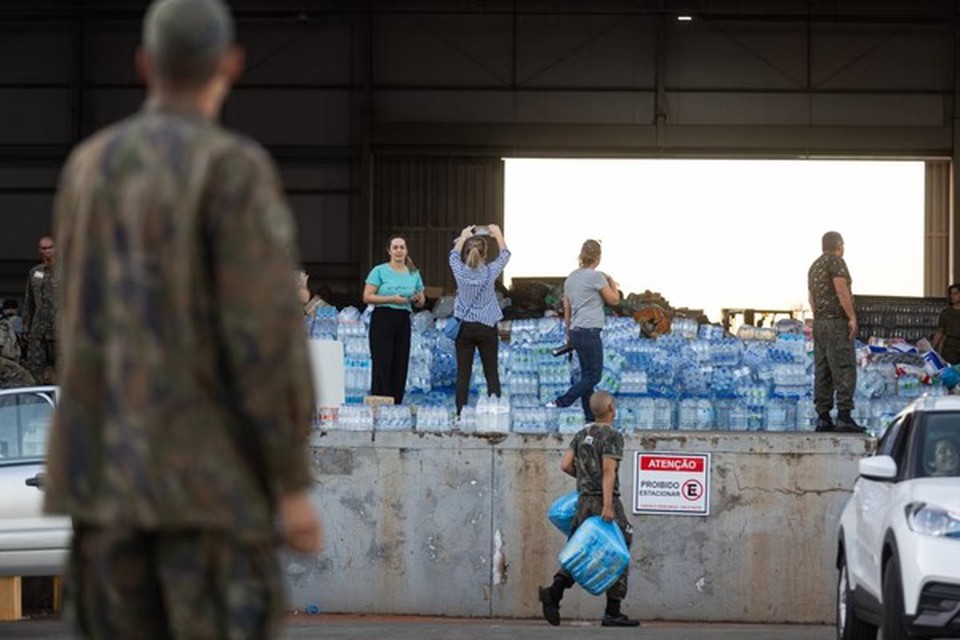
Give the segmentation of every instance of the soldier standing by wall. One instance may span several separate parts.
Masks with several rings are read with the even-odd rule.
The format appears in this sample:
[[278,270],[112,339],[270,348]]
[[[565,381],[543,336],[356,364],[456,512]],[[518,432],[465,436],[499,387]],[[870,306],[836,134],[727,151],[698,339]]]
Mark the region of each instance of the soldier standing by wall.
[[301,553],[317,553],[323,538],[309,492],[313,482],[306,446],[315,405],[302,314],[292,279],[295,232],[273,162],[260,146],[215,124],[231,84],[241,73],[243,55],[233,43],[233,22],[221,0],[155,0],[147,10],[137,68],[148,83],[148,101],[140,112],[94,135],[73,151],[61,175],[54,216],[60,279],[61,400],[54,417],[47,461],[46,510],[70,515],[75,525],[64,596],[84,637],[118,640],[141,638],[272,638],[284,610],[281,573],[274,549],[278,540]]
[[54,264],[55,246],[53,238],[44,235],[39,242],[39,253],[41,257],[41,263],[33,267],[28,273],[23,314],[23,328],[27,349],[25,362],[28,369],[37,382],[52,382],[56,360],[55,334],[56,330],[56,312],[54,304],[55,286]]
[[[808,271],[808,289],[810,305],[814,315],[813,327],[815,372],[814,403],[818,415],[816,432],[838,432],[861,433],[865,431],[852,417],[857,371],[854,344],[858,328],[851,290],[852,279],[844,259],[844,240],[838,232],[830,231],[822,236],[822,255],[813,262]],[[835,399],[838,411],[837,423],[833,422],[831,415]]]

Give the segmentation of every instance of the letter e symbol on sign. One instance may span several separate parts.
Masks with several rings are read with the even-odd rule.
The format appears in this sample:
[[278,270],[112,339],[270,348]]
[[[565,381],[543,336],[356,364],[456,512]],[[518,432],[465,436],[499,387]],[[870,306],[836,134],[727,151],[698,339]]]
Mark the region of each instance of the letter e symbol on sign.
[[681,489],[682,494],[685,499],[691,501],[696,501],[703,495],[703,487],[701,483],[693,478],[684,482]]

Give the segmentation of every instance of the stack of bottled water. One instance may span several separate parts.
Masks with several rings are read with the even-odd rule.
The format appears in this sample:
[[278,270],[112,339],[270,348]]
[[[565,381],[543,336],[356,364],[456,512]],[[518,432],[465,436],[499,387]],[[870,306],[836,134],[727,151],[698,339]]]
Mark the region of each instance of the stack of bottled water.
[[[811,337],[784,325],[785,330],[746,328],[732,338],[716,325],[698,325],[693,319],[675,318],[670,333],[651,340],[640,337],[638,324],[630,318],[609,318],[601,334],[604,346],[604,369],[599,387],[618,395],[618,427],[625,431],[659,429],[727,429],[731,430],[810,431],[816,420],[811,400],[813,373]],[[550,353],[566,339],[562,321],[556,318],[512,321],[511,338],[499,344],[498,369],[504,398],[489,398],[479,357],[475,357],[470,386],[476,406],[465,407],[456,426],[462,431],[505,432],[511,430],[534,433],[543,431],[542,414],[535,411],[563,394],[578,377],[578,358],[555,357]],[[932,386],[921,370],[898,364],[910,351],[900,344],[890,356],[897,366],[877,356],[861,347],[854,418],[874,430],[918,394],[946,392],[942,386]],[[454,344],[437,330],[437,321],[427,312],[413,315],[407,401],[417,406],[451,407],[456,367]],[[337,314],[332,307],[323,307],[308,321],[311,337],[343,340],[347,402],[352,405],[368,392],[371,368],[367,332],[369,314],[349,308]],[[546,429],[570,433],[582,428],[582,413],[578,403],[573,407],[548,414]],[[417,417],[418,429],[435,421],[441,431],[440,410]],[[356,424],[348,409],[345,424]],[[921,367],[926,361],[919,355],[914,358]]]
[[476,408],[472,406],[465,406],[461,408],[461,413],[455,424],[455,429],[462,433],[473,433],[477,431],[476,412]]
[[511,424],[511,406],[507,397],[481,396],[478,400],[476,406],[476,432],[481,433],[509,433]]
[[651,397],[640,397],[638,398],[630,398],[630,403],[634,416],[634,428],[637,430],[652,430],[657,428],[656,422],[655,399]]
[[430,432],[444,432],[452,430],[454,423],[451,410],[445,406],[438,406],[424,405],[418,407],[416,413],[416,430]]
[[308,319],[308,334],[311,339],[330,340],[336,340],[338,336],[338,318],[337,309],[332,306],[320,306],[316,310],[313,316]]
[[764,426],[767,431],[792,431],[796,429],[796,403],[784,398],[769,398],[765,405]]
[[364,404],[344,404],[339,408],[336,426],[340,429],[350,431],[371,431],[374,427],[374,422],[373,411],[371,407]]
[[697,337],[699,330],[699,323],[694,319],[680,317],[676,317],[671,322],[671,328],[670,333],[685,339],[693,339]]
[[377,431],[393,431],[412,430],[414,423],[410,406],[402,404],[400,405],[379,405],[374,426]]
[[534,396],[539,398],[539,381],[537,372],[521,372],[513,373],[509,378],[508,389],[510,396]]
[[511,408],[512,418],[512,430],[517,433],[538,434],[553,432],[557,430],[555,410],[541,405],[535,406],[516,406]]
[[430,392],[432,388],[432,378],[431,367],[433,359],[433,352],[428,341],[417,335],[411,342],[411,346],[406,385],[406,391]]
[[[346,307],[335,316],[336,320],[336,338],[344,342],[353,339],[367,340],[367,327],[364,323],[360,313],[355,307]],[[332,306],[327,309],[334,309]]]
[[647,375],[645,371],[639,370],[626,370],[621,372],[619,383],[619,394],[626,396],[647,394]]
[[679,402],[677,414],[677,428],[681,430],[707,430],[714,428],[714,416],[712,403],[707,398],[685,398]]
[[575,434],[585,426],[585,418],[581,405],[577,404],[572,406],[557,409],[556,418],[557,429],[560,434]]
[[345,398],[348,403],[362,402],[363,398],[367,395],[371,386],[371,375],[372,367],[370,357],[355,357],[345,356],[344,361],[345,393]]

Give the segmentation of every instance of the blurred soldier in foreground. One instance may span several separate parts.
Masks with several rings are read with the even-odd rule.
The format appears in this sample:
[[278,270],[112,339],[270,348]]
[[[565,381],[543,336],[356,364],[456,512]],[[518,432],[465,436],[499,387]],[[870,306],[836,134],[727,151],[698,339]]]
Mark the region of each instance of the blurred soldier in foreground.
[[242,68],[242,52],[234,46],[231,14],[220,0],[156,0],[147,10],[137,65],[148,86],[148,101],[139,113],[94,135],[74,150],[62,173],[54,214],[59,270],[61,402],[54,418],[47,467],[47,511],[72,515],[75,534],[66,579],[66,600],[83,635],[90,638],[272,638],[283,610],[281,573],[274,553],[278,538],[299,553],[317,553],[323,536],[308,492],[312,481],[306,447],[314,404],[301,310],[292,281],[294,230],[273,163],[262,148],[215,125],[223,101]]
[[30,269],[27,280],[23,316],[23,329],[26,345],[26,365],[33,377],[39,382],[52,382],[56,360],[56,345],[55,341],[56,325],[54,256],[55,246],[53,238],[45,236],[39,240],[38,251],[41,257],[41,263]]

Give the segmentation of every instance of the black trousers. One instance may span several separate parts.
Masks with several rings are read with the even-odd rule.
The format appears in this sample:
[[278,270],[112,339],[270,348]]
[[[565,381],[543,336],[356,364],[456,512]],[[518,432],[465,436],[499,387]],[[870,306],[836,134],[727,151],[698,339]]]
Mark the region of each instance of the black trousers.
[[456,342],[457,370],[456,387],[456,412],[459,417],[462,408],[467,403],[475,349],[478,347],[489,394],[498,396],[502,395],[498,371],[498,353],[499,339],[497,329],[481,323],[471,322],[462,322]]
[[369,332],[369,340],[372,364],[372,378],[371,395],[393,396],[395,404],[402,404],[407,377],[411,338],[410,312],[388,307],[376,307],[371,316]]

